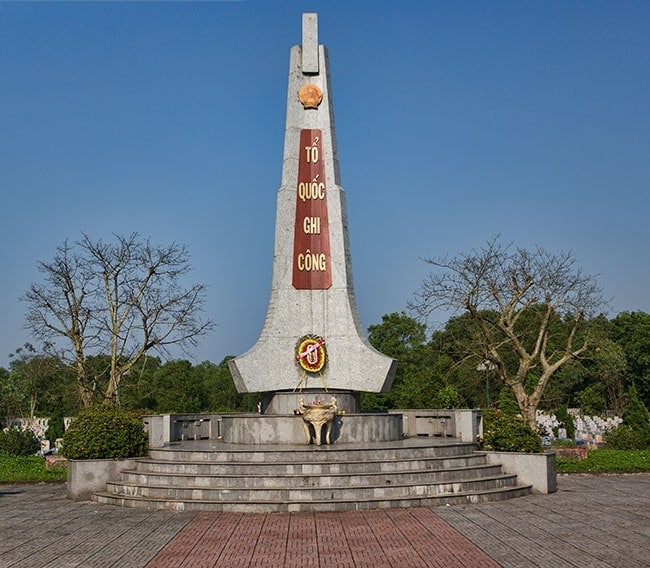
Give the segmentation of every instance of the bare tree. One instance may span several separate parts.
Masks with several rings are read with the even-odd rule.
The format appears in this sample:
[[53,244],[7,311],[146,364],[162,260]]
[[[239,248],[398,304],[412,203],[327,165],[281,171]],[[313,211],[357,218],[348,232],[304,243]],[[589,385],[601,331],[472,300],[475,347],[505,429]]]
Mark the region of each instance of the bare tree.
[[[478,336],[468,349],[468,355],[475,358],[477,367],[490,368],[512,392],[524,418],[534,427],[538,405],[548,381],[561,366],[584,353],[592,341],[586,322],[605,304],[601,290],[594,277],[585,274],[578,268],[573,253],[553,254],[539,247],[529,250],[501,243],[497,236],[479,250],[459,254],[455,257],[429,258],[424,261],[437,269],[424,280],[409,308],[420,317],[425,318],[436,309],[449,310],[457,314],[466,311],[476,324]],[[559,318],[563,326],[555,326]]]
[[76,368],[77,380],[81,402],[85,406],[91,406],[93,399],[93,389],[90,379],[86,376],[85,361],[85,353],[96,345],[97,334],[89,328],[91,313],[89,309],[95,289],[91,260],[77,253],[66,240],[57,250],[52,262],[38,262],[38,269],[44,275],[45,283],[32,283],[27,292],[21,299],[27,303],[26,326],[36,338],[45,339],[63,337],[69,341],[72,353],[72,361]]
[[214,322],[200,318],[205,299],[205,286],[197,283],[185,289],[181,282],[191,268],[187,248],[174,243],[166,246],[155,245],[134,233],[127,237],[116,235],[115,242],[93,241],[86,235],[72,247],[66,242],[58,248],[53,261],[39,263],[39,270],[45,275],[45,284],[31,284],[23,299],[28,305],[27,326],[35,336],[48,339],[65,338],[69,341],[73,360],[77,370],[77,378],[81,400],[85,406],[91,405],[98,385],[87,373],[86,357],[91,354],[108,354],[110,362],[109,380],[103,395],[105,402],[115,404],[119,402],[119,384],[130,372],[134,365],[150,352],[169,357],[168,347],[177,345],[188,355],[198,343],[198,339],[212,329]]

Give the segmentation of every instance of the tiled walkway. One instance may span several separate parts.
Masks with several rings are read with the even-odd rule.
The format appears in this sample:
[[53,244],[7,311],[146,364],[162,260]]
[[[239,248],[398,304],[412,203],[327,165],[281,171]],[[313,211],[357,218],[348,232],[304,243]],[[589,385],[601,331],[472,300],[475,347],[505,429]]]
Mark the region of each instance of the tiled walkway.
[[496,568],[498,564],[429,509],[417,508],[334,513],[281,513],[259,514],[224,513],[201,513],[192,521],[148,564],[146,568],[202,568],[226,566],[307,568],[330,567],[411,567],[415,568],[461,566]]
[[245,567],[447,567],[533,567],[638,568],[650,566],[650,474],[614,476],[561,476],[558,480],[559,491],[551,495],[534,495],[507,501],[464,506],[329,513],[280,513],[258,514],[149,511],[67,501],[64,485],[0,485],[0,568],[64,568]]

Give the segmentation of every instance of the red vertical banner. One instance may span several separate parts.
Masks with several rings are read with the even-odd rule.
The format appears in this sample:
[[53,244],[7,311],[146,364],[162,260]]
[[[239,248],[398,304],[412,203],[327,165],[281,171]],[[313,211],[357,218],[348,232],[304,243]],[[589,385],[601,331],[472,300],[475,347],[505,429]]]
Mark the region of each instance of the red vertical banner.
[[324,161],[321,129],[303,129],[300,133],[296,212],[294,232],[293,274],[292,283],[295,289],[327,289],[332,285],[331,268],[331,261]]

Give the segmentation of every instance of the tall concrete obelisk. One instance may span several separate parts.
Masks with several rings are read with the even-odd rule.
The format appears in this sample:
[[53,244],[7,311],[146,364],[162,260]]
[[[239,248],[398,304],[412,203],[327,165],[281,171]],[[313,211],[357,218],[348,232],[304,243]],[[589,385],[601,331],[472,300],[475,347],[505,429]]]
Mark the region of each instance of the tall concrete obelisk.
[[288,90],[286,127],[281,187],[278,191],[272,287],[265,323],[259,339],[249,351],[229,362],[238,392],[275,392],[317,388],[335,391],[357,391],[378,392],[390,390],[397,362],[373,349],[365,338],[358,314],[353,287],[344,191],[340,183],[326,47],[318,44],[317,14],[303,14],[302,45],[291,48]]

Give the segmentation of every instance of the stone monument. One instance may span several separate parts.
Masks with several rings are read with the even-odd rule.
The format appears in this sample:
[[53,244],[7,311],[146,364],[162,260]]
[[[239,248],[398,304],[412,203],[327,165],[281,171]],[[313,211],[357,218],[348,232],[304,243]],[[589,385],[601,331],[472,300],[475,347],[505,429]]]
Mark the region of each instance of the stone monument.
[[[325,48],[318,46],[316,15],[303,16],[303,43],[292,49],[282,185],[278,193],[275,250],[271,298],[262,334],[251,350],[230,362],[239,392],[264,392],[261,413],[160,415],[144,417],[150,443],[149,458],[113,468],[115,481],[84,468],[83,460],[72,460],[68,477],[68,497],[85,500],[92,491],[97,502],[152,509],[171,509],[179,511],[287,512],[360,510],[411,506],[422,507],[498,500],[531,493],[531,486],[517,487],[515,474],[504,474],[485,453],[476,453],[475,441],[481,433],[481,411],[445,410],[402,410],[385,413],[359,413],[356,392],[389,390],[397,362],[373,350],[364,339],[354,301],[343,190],[339,180]],[[549,465],[555,454],[538,454],[544,465],[538,466],[526,455],[526,472],[543,471],[539,481],[550,485]],[[511,460],[508,467],[517,470],[518,464]]]
[[263,392],[262,413],[287,413],[298,406],[298,396],[304,397],[305,392],[332,392],[337,395],[339,408],[356,413],[354,392],[384,392],[390,390],[397,362],[377,351],[367,342],[360,322],[354,294],[344,191],[340,184],[332,101],[326,48],[318,43],[317,13],[306,13],[302,20],[302,44],[291,48],[288,88],[286,125],[281,186],[278,191],[271,295],[261,336],[250,350],[229,362],[231,372],[239,392]]

